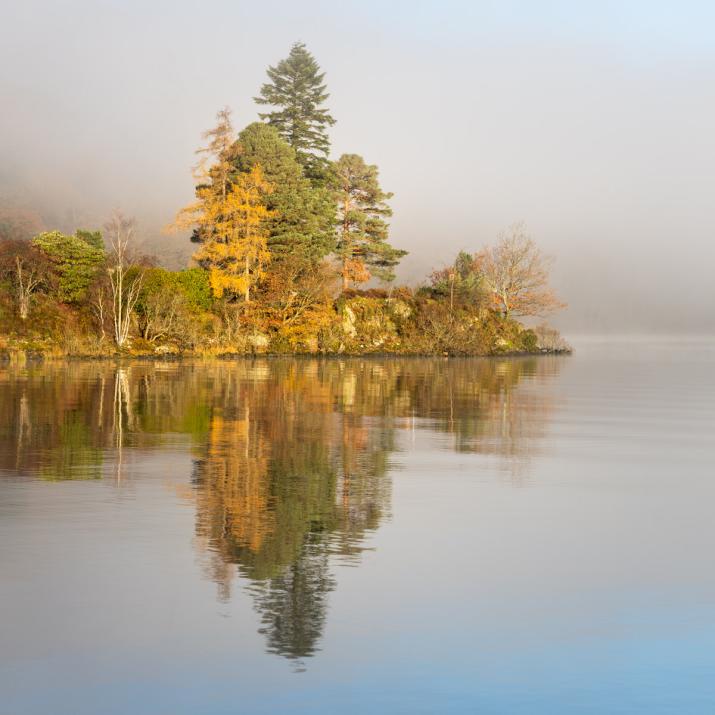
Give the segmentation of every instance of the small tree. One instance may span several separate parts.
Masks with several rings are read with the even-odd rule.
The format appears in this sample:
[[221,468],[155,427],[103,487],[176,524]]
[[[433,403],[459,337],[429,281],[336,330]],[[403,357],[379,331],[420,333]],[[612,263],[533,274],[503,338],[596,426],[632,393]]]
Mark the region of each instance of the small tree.
[[114,339],[118,348],[124,347],[129,336],[133,309],[139,296],[142,282],[142,272],[131,269],[131,254],[135,230],[135,220],[126,217],[116,209],[104,227],[110,248],[110,256],[108,269],[111,298],[110,310]]
[[43,253],[36,248],[32,243],[24,240],[8,240],[1,243],[0,250],[0,271],[9,279],[14,290],[19,316],[23,322],[27,319],[34,296],[43,286],[47,286],[52,277],[51,269]]
[[465,251],[460,251],[452,265],[440,270],[434,271],[430,277],[432,291],[437,294],[449,297],[450,310],[453,310],[455,303],[478,305],[482,303],[484,290],[481,260]]
[[90,286],[99,272],[105,259],[101,236],[98,232],[77,231],[75,235],[65,235],[58,231],[40,233],[33,240],[33,244],[42,250],[54,266],[58,276],[57,295],[60,301],[67,303],[78,303],[85,299]]
[[107,324],[111,311],[110,302],[111,292],[108,272],[103,272],[94,282],[90,288],[88,294],[90,310],[96,324],[99,334],[100,343],[103,343],[106,337],[107,328]]
[[[250,302],[251,289],[264,275],[264,270],[271,257],[268,247],[268,231],[267,222],[272,216],[265,203],[265,198],[274,188],[265,179],[260,165],[255,165],[249,173],[239,175],[222,204],[222,210],[215,223],[215,233],[213,237],[205,241],[194,256],[195,260],[209,272],[209,279],[214,295],[220,299],[225,293],[243,296],[246,303]],[[202,213],[196,219],[201,220]]]
[[513,315],[522,316],[542,316],[566,306],[556,296],[548,284],[551,259],[543,255],[525,231],[523,224],[513,224],[506,233],[501,233],[495,246],[488,247],[478,254],[482,269],[485,283],[493,298],[495,307],[507,318]]
[[196,182],[196,200],[179,211],[173,223],[165,228],[170,232],[192,228],[191,242],[200,243],[215,239],[231,185],[231,176],[235,169],[233,165],[235,134],[230,118],[231,110],[226,107],[217,113],[217,123],[215,127],[203,133],[202,137],[208,141],[207,145],[198,149],[195,153],[201,157],[199,161],[193,168],[193,175]]
[[194,268],[177,272],[173,272],[162,268],[154,267],[145,270],[140,295],[135,307],[139,332],[142,338],[152,342],[169,339],[183,339],[191,333],[202,312],[208,309],[211,303],[211,293],[207,273],[202,268]]

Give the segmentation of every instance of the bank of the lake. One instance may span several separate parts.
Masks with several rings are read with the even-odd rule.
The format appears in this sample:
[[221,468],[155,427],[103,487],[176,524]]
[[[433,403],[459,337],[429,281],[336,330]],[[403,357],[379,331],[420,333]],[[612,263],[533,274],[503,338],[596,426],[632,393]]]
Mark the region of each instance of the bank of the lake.
[[98,331],[89,314],[79,309],[69,309],[47,301],[37,303],[26,321],[15,321],[11,309],[0,315],[0,360],[28,360],[57,357],[105,358],[128,357],[187,357],[220,358],[261,355],[418,356],[497,356],[570,352],[570,347],[557,331],[544,324],[528,327],[519,321],[479,304],[450,305],[447,300],[417,295],[403,289],[397,296],[364,293],[338,297],[328,304],[320,321],[297,324],[269,322],[258,306],[234,305],[228,309],[196,311],[174,316],[169,325],[150,320],[139,311],[130,323],[125,342],[120,349],[109,329]]

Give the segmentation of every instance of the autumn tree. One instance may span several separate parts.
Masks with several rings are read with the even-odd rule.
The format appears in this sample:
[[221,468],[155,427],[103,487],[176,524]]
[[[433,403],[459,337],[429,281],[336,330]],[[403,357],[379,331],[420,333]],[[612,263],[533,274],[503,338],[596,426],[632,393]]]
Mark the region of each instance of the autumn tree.
[[191,240],[198,243],[215,238],[216,225],[221,219],[221,212],[231,187],[231,176],[234,170],[232,159],[236,136],[231,120],[231,110],[227,106],[217,113],[217,125],[203,133],[202,137],[208,143],[195,152],[200,157],[198,162],[193,168],[193,174],[196,181],[196,200],[181,210],[168,230],[193,229]]
[[335,279],[335,274],[327,260],[317,264],[309,270],[303,269],[300,265],[288,260],[283,260],[271,265],[261,290],[261,317],[264,327],[273,333],[273,347],[278,350],[305,351],[315,352],[318,348],[318,333],[329,327],[336,317],[333,300]]
[[236,138],[231,119],[232,110],[227,106],[217,112],[216,118],[217,122],[215,127],[204,132],[202,136],[208,143],[195,152],[201,157],[194,170],[200,179],[209,180],[210,185],[214,187],[215,191],[225,197],[229,187],[232,168],[231,159],[234,144]]
[[274,214],[266,205],[265,197],[272,193],[273,187],[265,178],[261,167],[256,163],[247,173],[236,173],[235,157],[238,147],[230,118],[230,110],[226,108],[218,113],[218,125],[203,136],[210,140],[208,146],[197,151],[204,156],[194,173],[199,182],[196,189],[196,201],[180,210],[171,229],[193,228],[192,240],[203,244],[193,257],[208,272],[212,291],[216,297],[242,294],[246,302],[250,301],[250,290],[263,275],[265,265],[270,261],[267,223]]
[[290,50],[289,56],[267,70],[269,81],[262,86],[258,97],[253,98],[258,104],[276,107],[273,111],[259,114],[261,118],[277,128],[283,138],[295,149],[298,160],[307,170],[309,175],[320,175],[330,148],[327,128],[335,124],[335,120],[322,105],[329,96],[324,80],[325,76],[315,59],[303,43],[295,43]]
[[255,165],[249,173],[238,175],[224,199],[217,197],[198,209],[195,215],[198,225],[206,224],[209,218],[213,230],[211,235],[205,237],[194,258],[202,267],[209,271],[209,279],[215,297],[243,295],[245,302],[249,302],[252,287],[264,276],[265,268],[272,258],[268,249],[268,229],[266,223],[273,215],[266,205],[265,198],[274,188],[265,178],[260,165]]
[[492,295],[495,307],[507,318],[514,316],[542,316],[564,307],[548,284],[551,259],[544,256],[526,232],[523,224],[515,224],[500,235],[496,244],[483,250],[478,255],[481,264],[485,285]]
[[46,288],[52,280],[52,270],[44,254],[30,242],[23,240],[7,240],[0,243],[0,274],[10,282],[17,304],[18,315],[23,322],[28,318],[31,306],[35,296],[42,288]]
[[142,282],[142,271],[132,271],[132,252],[136,225],[134,219],[126,217],[116,209],[104,227],[110,249],[108,268],[110,295],[109,307],[114,339],[118,348],[124,347],[128,340],[133,310],[139,296]]
[[366,164],[363,158],[355,154],[344,154],[333,166],[331,181],[338,208],[337,239],[336,252],[341,265],[340,271],[344,291],[353,283],[365,282],[374,276],[386,281],[394,280],[393,269],[407,252],[393,247],[388,242],[388,225],[384,218],[393,214],[387,202],[393,194],[384,192],[379,185],[377,166]]

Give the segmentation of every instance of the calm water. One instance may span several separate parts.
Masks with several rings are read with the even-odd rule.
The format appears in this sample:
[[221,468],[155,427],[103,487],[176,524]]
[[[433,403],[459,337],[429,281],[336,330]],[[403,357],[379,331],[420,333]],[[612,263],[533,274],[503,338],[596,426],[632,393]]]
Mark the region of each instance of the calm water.
[[76,363],[0,369],[0,714],[5,715],[309,713],[715,713],[715,344],[707,341],[603,344],[591,340],[569,358],[482,360],[261,360],[202,364]]

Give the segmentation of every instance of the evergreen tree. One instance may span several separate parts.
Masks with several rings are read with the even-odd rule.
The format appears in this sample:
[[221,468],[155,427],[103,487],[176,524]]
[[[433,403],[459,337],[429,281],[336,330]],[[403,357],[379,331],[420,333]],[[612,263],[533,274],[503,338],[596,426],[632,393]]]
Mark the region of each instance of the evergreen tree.
[[393,247],[387,242],[389,226],[384,218],[393,214],[386,202],[393,194],[382,191],[379,184],[377,166],[366,164],[363,158],[355,154],[344,154],[333,166],[331,181],[334,190],[338,208],[338,231],[336,252],[341,263],[341,273],[344,290],[348,289],[351,283],[365,282],[374,276],[386,281],[394,280],[393,268],[407,252]]
[[450,309],[453,309],[455,304],[467,304],[471,306],[480,306],[485,300],[485,294],[484,277],[482,271],[482,262],[479,258],[465,251],[460,251],[452,265],[433,272],[430,277],[432,294],[449,297]]
[[288,57],[266,71],[271,81],[264,84],[255,100],[258,104],[278,107],[275,111],[259,114],[261,118],[277,128],[283,138],[295,149],[298,160],[311,177],[319,177],[324,169],[330,146],[326,128],[336,123],[329,111],[321,106],[329,96],[324,81],[325,73],[321,72],[318,63],[302,43],[296,43],[292,47]]
[[104,240],[100,230],[93,231],[81,229],[77,229],[75,232],[75,236],[97,249],[104,251],[105,249]]
[[250,172],[255,165],[260,165],[264,173],[265,179],[275,187],[275,191],[266,197],[266,206],[275,215],[268,221],[269,237],[268,245],[275,260],[289,260],[303,263],[310,267],[334,250],[335,205],[331,192],[326,187],[314,186],[304,177],[294,149],[282,139],[276,127],[256,122],[247,127],[240,133],[233,151],[233,163],[236,170],[242,173]]
[[78,230],[75,235],[65,235],[58,231],[46,232],[40,234],[33,239],[33,244],[45,254],[51,263],[58,277],[57,296],[63,303],[80,303],[85,299],[90,286],[98,274],[105,259],[105,253],[101,233]]

